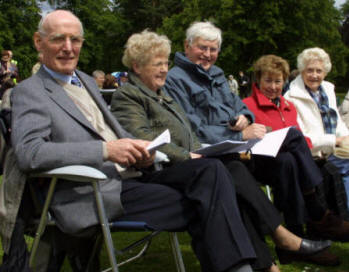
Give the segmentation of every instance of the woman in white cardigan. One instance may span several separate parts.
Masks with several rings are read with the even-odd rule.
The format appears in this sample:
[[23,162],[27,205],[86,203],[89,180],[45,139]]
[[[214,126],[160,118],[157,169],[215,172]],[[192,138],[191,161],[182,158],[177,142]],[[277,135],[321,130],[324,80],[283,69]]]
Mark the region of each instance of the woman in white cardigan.
[[297,120],[304,135],[310,138],[313,144],[312,153],[315,158],[327,159],[337,166],[340,170],[343,177],[344,184],[348,197],[349,187],[349,160],[340,158],[334,154],[338,147],[346,147],[349,142],[349,131],[342,119],[338,111],[333,83],[323,80],[331,69],[331,63],[329,55],[322,48],[310,48],[304,50],[297,58],[297,64],[300,74],[291,82],[289,91],[283,96],[293,103],[297,109],[298,115]]

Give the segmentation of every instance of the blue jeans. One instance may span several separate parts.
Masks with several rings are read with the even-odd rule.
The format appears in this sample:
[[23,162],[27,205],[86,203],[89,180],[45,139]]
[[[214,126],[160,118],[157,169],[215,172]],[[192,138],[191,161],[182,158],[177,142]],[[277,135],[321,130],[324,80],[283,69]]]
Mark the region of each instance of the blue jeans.
[[347,203],[348,209],[349,207],[349,159],[343,159],[332,155],[328,157],[328,161],[329,161],[335,165],[338,169],[340,173],[342,176],[342,178],[347,196],[348,200]]

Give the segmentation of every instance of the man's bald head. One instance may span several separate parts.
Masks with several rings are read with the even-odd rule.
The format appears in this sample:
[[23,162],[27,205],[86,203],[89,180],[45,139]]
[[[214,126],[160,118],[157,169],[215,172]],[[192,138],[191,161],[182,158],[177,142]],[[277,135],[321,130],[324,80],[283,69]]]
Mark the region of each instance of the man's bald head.
[[83,27],[81,22],[77,16],[76,16],[71,12],[67,10],[56,10],[49,13],[42,17],[39,23],[38,28],[38,32],[42,35],[46,35],[48,31],[54,27],[52,21],[55,22],[58,18],[58,20],[71,19],[75,20],[80,24],[81,28],[81,36],[85,35],[84,34]]

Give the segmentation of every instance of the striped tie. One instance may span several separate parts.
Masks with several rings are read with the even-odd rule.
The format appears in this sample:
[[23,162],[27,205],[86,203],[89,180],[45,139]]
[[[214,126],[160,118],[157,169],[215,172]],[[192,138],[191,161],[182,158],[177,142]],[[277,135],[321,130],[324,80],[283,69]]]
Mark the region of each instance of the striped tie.
[[71,84],[76,86],[81,87],[82,86],[79,79],[78,78],[78,77],[73,75],[71,80]]

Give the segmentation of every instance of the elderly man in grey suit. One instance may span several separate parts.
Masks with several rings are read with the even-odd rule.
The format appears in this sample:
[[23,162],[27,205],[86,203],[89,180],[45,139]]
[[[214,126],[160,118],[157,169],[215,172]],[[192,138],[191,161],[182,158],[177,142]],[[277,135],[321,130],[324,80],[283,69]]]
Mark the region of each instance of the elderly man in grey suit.
[[[147,151],[146,147],[150,142],[135,139],[123,130],[108,110],[93,79],[84,73],[76,69],[83,40],[83,29],[78,17],[67,11],[57,10],[43,17],[39,25],[39,31],[34,34],[34,42],[37,50],[43,54],[43,64],[37,74],[19,84],[12,92],[12,142],[20,169],[25,173],[74,164],[83,164],[95,167],[105,173],[108,178],[101,186],[104,202],[109,219],[146,221],[153,228],[163,230],[188,230],[193,240],[193,248],[200,262],[203,271],[251,271],[249,262],[255,258],[255,254],[246,231],[242,223],[237,207],[234,188],[230,180],[229,174],[221,163],[214,159],[201,159],[189,160],[157,172],[151,171],[154,156]],[[97,224],[96,209],[91,188],[84,185],[60,181],[57,186],[51,209],[59,222],[59,228],[67,233],[74,234]]]

